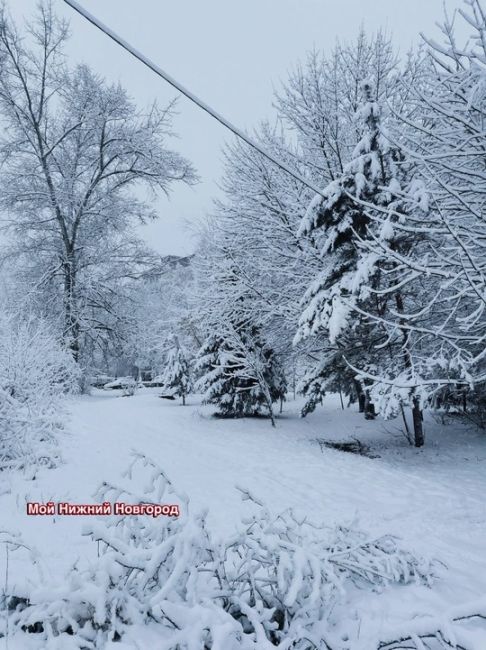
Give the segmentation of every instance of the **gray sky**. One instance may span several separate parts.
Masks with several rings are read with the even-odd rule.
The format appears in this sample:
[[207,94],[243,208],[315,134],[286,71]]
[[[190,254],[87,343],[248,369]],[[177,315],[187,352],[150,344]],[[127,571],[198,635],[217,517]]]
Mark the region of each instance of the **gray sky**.
[[[262,119],[273,115],[272,94],[296,62],[304,58],[306,51],[314,47],[328,51],[337,39],[346,40],[354,38],[362,24],[368,32],[385,27],[403,53],[418,41],[418,33],[438,34],[434,23],[442,17],[442,0],[173,0],[78,0],[88,9],[203,99],[240,127],[251,129]],[[174,128],[180,137],[172,145],[194,162],[202,181],[193,189],[182,186],[174,191],[170,201],[162,197],[158,204],[160,219],[141,231],[152,246],[162,253],[184,254],[192,250],[194,242],[187,225],[210,210],[212,199],[218,192],[216,182],[222,171],[221,145],[232,137],[225,129],[181,96]],[[61,0],[53,0],[58,12],[70,19],[72,35],[69,52],[74,62],[83,61],[111,81],[119,80],[139,103],[144,104],[156,98],[162,105],[177,95],[175,91],[74,12]],[[34,10],[37,0],[8,0],[15,17],[30,16]],[[448,0],[448,7],[458,7],[460,0]]]

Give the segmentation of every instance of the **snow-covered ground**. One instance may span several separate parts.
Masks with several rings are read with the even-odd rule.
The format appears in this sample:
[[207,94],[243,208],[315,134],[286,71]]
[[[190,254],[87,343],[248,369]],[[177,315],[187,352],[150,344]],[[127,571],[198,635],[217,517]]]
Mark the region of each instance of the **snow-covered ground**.
[[[274,430],[266,419],[224,420],[211,418],[211,410],[192,397],[187,406],[158,398],[149,388],[132,397],[122,397],[116,392],[101,392],[72,401],[72,416],[62,443],[63,464],[55,469],[38,471],[36,475],[5,480],[0,486],[1,530],[19,531],[25,543],[40,550],[50,572],[64,574],[79,557],[95,557],[96,546],[80,533],[86,517],[27,517],[25,501],[92,503],[95,490],[102,480],[118,483],[134,448],[151,457],[163,468],[178,490],[189,495],[193,509],[209,508],[209,525],[218,536],[232,533],[249,507],[234,485],[245,487],[276,511],[291,507],[315,520],[356,526],[374,536],[389,533],[399,536],[407,549],[425,557],[438,559],[446,565],[434,587],[400,587],[385,597],[365,592],[356,595],[353,605],[361,618],[364,636],[368,625],[384,627],[422,613],[439,614],[452,605],[481,598],[486,592],[486,436],[473,429],[427,421],[427,446],[419,450],[410,447],[399,431],[400,422],[366,421],[353,407],[343,413],[338,400],[330,397],[318,411],[304,419],[298,417],[298,402],[288,403]],[[335,440],[356,437],[370,445],[376,459],[319,447],[316,438]],[[22,583],[32,568],[12,552],[9,559],[9,587]],[[2,549],[1,576],[5,575],[5,557]]]

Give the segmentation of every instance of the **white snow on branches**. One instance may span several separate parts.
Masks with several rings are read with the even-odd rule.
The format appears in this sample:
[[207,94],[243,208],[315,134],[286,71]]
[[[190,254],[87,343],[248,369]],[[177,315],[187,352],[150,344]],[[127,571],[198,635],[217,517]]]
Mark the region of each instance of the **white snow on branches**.
[[62,404],[64,395],[77,389],[78,370],[71,356],[60,344],[44,323],[36,318],[3,312],[0,316],[0,469],[25,466],[33,463],[52,464],[57,454],[55,441],[56,433],[62,429],[63,411]]
[[[44,580],[20,599],[8,593],[9,623],[13,639],[27,635],[46,650],[63,647],[83,649],[107,647],[109,642],[124,641],[138,629],[157,630],[156,649],[205,650],[261,650],[273,648],[308,650],[345,648],[336,631],[335,608],[345,605],[353,589],[385,590],[392,585],[432,584],[435,572],[434,564],[410,554],[391,536],[372,538],[352,528],[334,528],[315,524],[289,510],[275,516],[246,490],[242,490],[244,498],[251,501],[256,511],[242,523],[240,532],[223,542],[215,542],[207,528],[204,513],[192,514],[187,498],[177,494],[162,469],[142,454],[137,454],[125,476],[129,482],[119,486],[103,483],[96,494],[100,501],[139,503],[175,502],[181,506],[181,517],[110,516],[87,526],[85,532],[98,546],[99,557],[92,563],[74,567],[63,583],[49,584]],[[132,485],[145,481],[144,491],[132,491]]]

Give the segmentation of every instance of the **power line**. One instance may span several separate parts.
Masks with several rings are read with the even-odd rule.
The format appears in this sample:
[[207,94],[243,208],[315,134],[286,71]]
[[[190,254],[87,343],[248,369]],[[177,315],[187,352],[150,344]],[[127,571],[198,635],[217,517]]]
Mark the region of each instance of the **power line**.
[[74,0],[63,0],[68,5],[133,56],[141,62],[207,113],[273,163],[319,195],[324,196],[322,191],[314,186],[311,182],[289,167],[285,163],[278,159],[254,140],[186,88],[170,75],[116,33],[110,28],[82,7],[79,3]]

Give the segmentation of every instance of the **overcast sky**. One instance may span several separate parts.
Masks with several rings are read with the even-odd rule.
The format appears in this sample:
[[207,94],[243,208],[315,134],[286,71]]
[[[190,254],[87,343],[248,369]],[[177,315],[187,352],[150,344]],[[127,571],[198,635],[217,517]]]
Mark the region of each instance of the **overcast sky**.
[[[443,0],[171,0],[79,0],[81,4],[238,126],[250,129],[262,119],[273,115],[272,93],[286,77],[288,71],[314,47],[328,51],[337,40],[353,40],[362,24],[369,31],[386,27],[402,53],[418,42],[420,31],[436,35],[435,22],[442,17]],[[202,182],[193,189],[182,187],[175,191],[169,201],[163,197],[158,203],[160,219],[143,229],[144,237],[161,253],[185,254],[192,250],[194,243],[187,225],[211,210],[212,198],[218,193],[216,182],[222,171],[221,146],[232,136],[221,126],[181,96],[175,126],[180,139],[172,144],[195,164]],[[69,52],[74,62],[83,61],[111,81],[120,80],[138,102],[144,104],[156,99],[163,105],[176,95],[175,91],[72,10],[61,0],[53,0],[58,12],[70,19],[72,35]],[[15,17],[30,16],[35,8],[36,0],[8,0]],[[461,6],[460,0],[448,0],[448,7]]]

